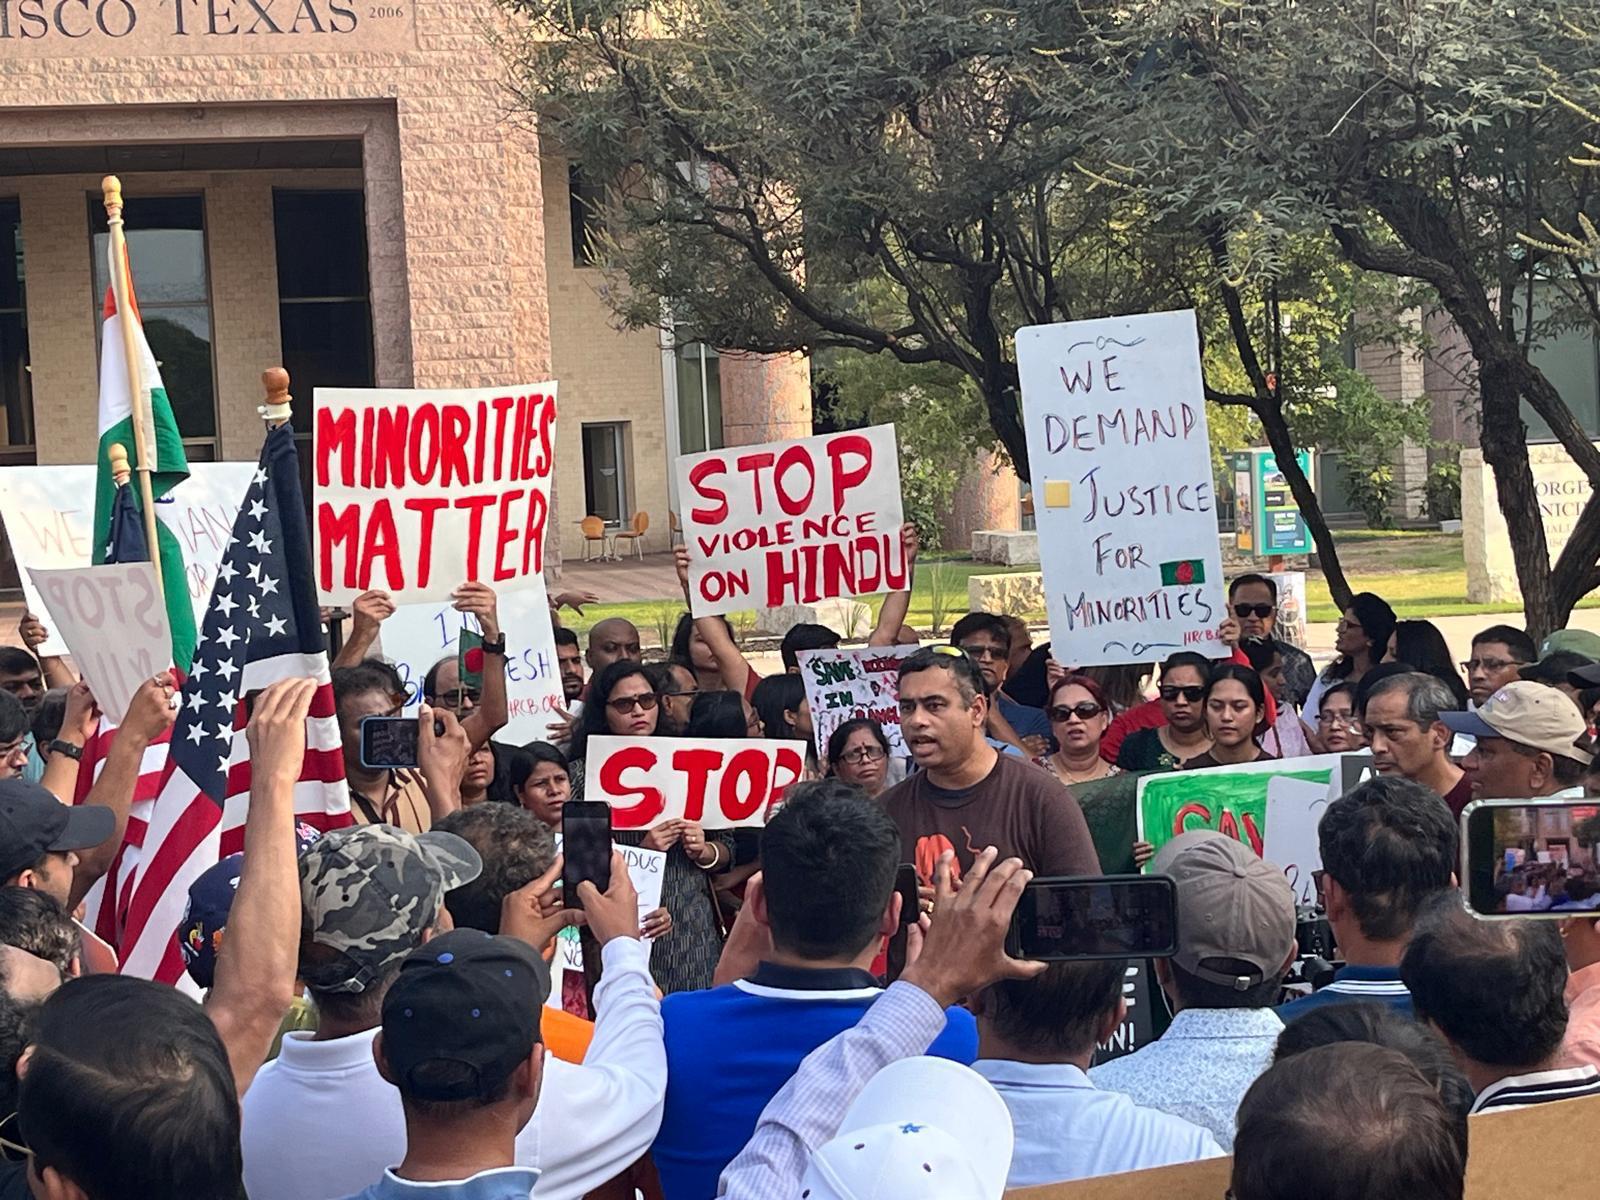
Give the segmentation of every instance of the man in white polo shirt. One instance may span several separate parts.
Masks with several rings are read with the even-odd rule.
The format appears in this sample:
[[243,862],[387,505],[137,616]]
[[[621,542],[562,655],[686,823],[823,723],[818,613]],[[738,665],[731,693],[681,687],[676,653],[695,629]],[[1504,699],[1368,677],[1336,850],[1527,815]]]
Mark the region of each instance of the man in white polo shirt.
[[1093,1068],[1088,1075],[1097,1087],[1127,1094],[1136,1102],[1179,1116],[1210,1130],[1224,1150],[1232,1150],[1238,1106],[1254,1081],[1271,1065],[1283,1021],[1274,1011],[1283,979],[1297,952],[1294,895],[1281,869],[1266,862],[1241,842],[1212,830],[1194,830],[1173,839],[1155,857],[1150,870],[1175,878],[1177,897],[1177,952],[1172,958],[1155,960],[1155,977],[1176,1016],[1161,1038],[1134,1053]]

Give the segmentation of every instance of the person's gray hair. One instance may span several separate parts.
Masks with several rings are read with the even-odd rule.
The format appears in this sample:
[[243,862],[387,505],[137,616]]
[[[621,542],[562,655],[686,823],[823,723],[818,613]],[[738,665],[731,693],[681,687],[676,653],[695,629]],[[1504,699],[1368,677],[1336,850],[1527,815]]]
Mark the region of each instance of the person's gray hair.
[[1406,697],[1406,718],[1422,728],[1427,728],[1439,722],[1441,712],[1458,710],[1456,700],[1444,682],[1432,675],[1419,672],[1411,672],[1390,676],[1377,682],[1367,694],[1363,703],[1363,713],[1380,696],[1403,690]]

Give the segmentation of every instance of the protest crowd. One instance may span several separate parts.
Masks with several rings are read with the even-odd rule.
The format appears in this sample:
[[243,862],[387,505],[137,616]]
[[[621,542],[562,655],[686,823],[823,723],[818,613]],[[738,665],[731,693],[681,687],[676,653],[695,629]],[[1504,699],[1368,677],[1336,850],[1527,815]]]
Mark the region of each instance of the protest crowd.
[[[270,427],[208,597],[179,654],[187,595],[169,612],[171,656],[136,678],[106,670],[123,622],[92,653],[68,589],[0,652],[0,1200],[995,1200],[1008,1191],[1230,1158],[1228,1195],[1236,1200],[1460,1199],[1473,1140],[1505,1111],[1600,1096],[1600,871],[1581,826],[1599,793],[1600,636],[1566,628],[1536,644],[1520,628],[1492,624],[1473,640],[1469,662],[1453,663],[1438,628],[1356,594],[1342,613],[1334,658],[1321,667],[1279,630],[1278,585],[1186,558],[1150,565],[1172,592],[1078,603],[1038,637],[1020,612],[969,612],[933,639],[907,625],[919,553],[896,474],[873,513],[850,508],[893,431],[812,454],[820,541],[763,567],[734,568],[693,537],[674,550],[686,608],[666,647],[620,617],[562,626],[595,597],[545,589],[536,504],[492,538],[441,517],[404,589],[339,558],[326,511],[309,520],[286,411]],[[801,621],[778,647],[780,669],[762,674],[727,617],[766,571],[769,596],[807,590],[884,596],[864,645]],[[133,486],[108,493],[107,563],[81,569],[159,583]],[[384,652],[419,588],[464,632],[420,665]],[[1582,816],[1563,839],[1495,817],[1487,856],[1474,849],[1473,801],[1543,801]],[[734,520],[725,464],[688,467],[690,528]],[[1183,625],[1175,637],[1063,651],[1110,624]],[[551,698],[531,736],[517,691],[542,645]],[[1463,902],[1474,871],[1503,905],[1484,920]],[[514,451],[549,475],[550,423]],[[359,492],[346,424],[343,490],[314,510]]]

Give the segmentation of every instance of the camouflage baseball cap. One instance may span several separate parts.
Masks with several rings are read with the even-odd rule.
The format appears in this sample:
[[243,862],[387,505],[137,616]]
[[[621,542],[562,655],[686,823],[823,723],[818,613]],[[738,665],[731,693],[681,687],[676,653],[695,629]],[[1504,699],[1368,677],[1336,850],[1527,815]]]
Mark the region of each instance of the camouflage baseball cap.
[[311,846],[300,859],[303,942],[337,952],[333,957],[317,954],[310,963],[302,952],[301,976],[309,986],[326,991],[358,993],[420,945],[421,933],[436,922],[445,893],[477,878],[483,868],[479,855],[467,841],[450,833],[432,831],[419,835],[388,825],[364,825],[332,831]]

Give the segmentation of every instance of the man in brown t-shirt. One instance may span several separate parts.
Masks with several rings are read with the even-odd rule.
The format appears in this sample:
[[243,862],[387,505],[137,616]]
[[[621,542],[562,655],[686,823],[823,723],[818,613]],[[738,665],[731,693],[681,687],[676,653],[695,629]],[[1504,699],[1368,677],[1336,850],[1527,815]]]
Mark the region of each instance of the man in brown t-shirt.
[[1089,830],[1076,800],[1053,776],[1023,758],[998,753],[984,737],[988,706],[980,674],[970,658],[956,647],[928,647],[905,659],[900,668],[899,699],[902,732],[919,772],[884,793],[880,800],[901,831],[903,860],[914,863],[923,884],[932,884],[933,868],[943,850],[955,850],[958,878],[985,847],[994,846],[1002,858],[1017,857],[1038,876],[1097,875],[1101,870]]

